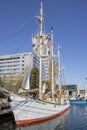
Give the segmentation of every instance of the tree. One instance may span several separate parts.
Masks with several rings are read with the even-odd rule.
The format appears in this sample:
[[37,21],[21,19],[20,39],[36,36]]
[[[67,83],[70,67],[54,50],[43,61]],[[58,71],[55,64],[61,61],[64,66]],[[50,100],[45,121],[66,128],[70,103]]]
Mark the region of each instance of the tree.
[[13,83],[13,76],[11,74],[11,77],[7,77],[5,74],[2,78],[2,81],[6,89],[10,91],[13,89],[13,85],[12,87]]
[[8,77],[5,75],[2,77],[2,82],[6,89],[10,91],[13,91],[18,92],[18,90],[21,86],[23,79],[23,77],[21,73],[17,74],[15,77],[13,74]]
[[18,73],[14,79],[14,84],[13,82],[15,92],[19,92],[18,91],[21,87],[23,81],[23,77],[21,73],[19,73],[19,75]]
[[2,88],[3,85],[1,77],[0,78],[0,85]]
[[39,88],[39,71],[38,67],[34,66],[31,71],[30,76],[30,89],[34,89]]

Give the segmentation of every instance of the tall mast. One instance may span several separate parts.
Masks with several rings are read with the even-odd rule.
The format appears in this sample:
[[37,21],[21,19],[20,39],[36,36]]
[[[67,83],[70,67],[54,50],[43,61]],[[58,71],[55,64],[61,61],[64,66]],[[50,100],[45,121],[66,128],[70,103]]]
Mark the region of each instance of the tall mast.
[[52,50],[51,49],[52,53],[52,86],[51,91],[52,89],[52,100],[54,103],[54,68],[53,70],[54,66],[53,64],[55,63],[53,63],[54,59],[53,48],[53,28],[51,26],[51,38]]
[[58,79],[59,91],[60,100],[59,101],[60,105],[62,103],[61,100],[61,89],[60,76],[60,70],[61,72],[60,63],[60,46],[58,46]]
[[[39,98],[42,99],[42,61],[41,57],[42,53],[42,45],[40,45],[40,63],[39,76]],[[42,2],[41,2],[40,15],[38,18],[39,18],[40,27],[39,28],[39,36],[40,40],[38,41],[40,41],[44,40],[40,38],[42,38],[42,31],[43,17],[43,9]]]
[[58,81],[59,87],[59,91],[61,91],[60,82],[60,46],[58,46]]

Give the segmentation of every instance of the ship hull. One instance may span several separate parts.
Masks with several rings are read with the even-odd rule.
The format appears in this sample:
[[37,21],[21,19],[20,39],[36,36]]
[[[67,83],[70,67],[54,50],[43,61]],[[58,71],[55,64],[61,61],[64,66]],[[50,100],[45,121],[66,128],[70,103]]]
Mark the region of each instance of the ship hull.
[[30,98],[23,98],[16,95],[12,95],[11,98],[12,98],[12,102],[10,103],[11,109],[14,115],[15,121],[17,126],[23,126],[25,125],[39,123],[45,121],[50,120],[59,116],[66,112],[70,107],[70,105],[69,104],[63,105],[58,105],[50,103],[43,102],[39,100],[35,100]]

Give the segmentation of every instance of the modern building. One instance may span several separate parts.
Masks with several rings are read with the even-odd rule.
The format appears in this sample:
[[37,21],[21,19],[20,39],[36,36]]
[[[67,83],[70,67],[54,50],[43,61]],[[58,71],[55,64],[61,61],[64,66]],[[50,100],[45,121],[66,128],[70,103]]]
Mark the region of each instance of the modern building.
[[82,89],[78,91],[80,92],[79,93],[80,97],[87,97],[87,90],[83,89]]
[[[37,66],[39,69],[40,67],[40,60],[39,55],[38,57],[35,53],[33,56],[33,67],[34,65]],[[44,63],[44,61],[42,61],[42,80],[46,80],[47,76],[46,71],[46,67]]]
[[64,85],[62,86],[63,88],[67,94],[67,96],[68,94],[70,98],[76,97],[78,92],[77,91],[77,85],[76,84],[72,84],[70,85]]
[[33,57],[31,54],[31,52],[29,52],[27,53],[14,54],[8,55],[0,56],[0,77],[3,77],[5,75],[9,77],[9,76],[13,75],[14,76],[18,74],[19,73],[23,74],[24,76],[24,72],[27,67],[33,64],[32,56]]
[[[49,68],[49,49],[46,47],[41,55],[41,68],[42,80],[46,80],[48,78]],[[40,70],[40,51],[39,53],[40,49],[39,48],[37,52],[33,54],[33,65],[36,65]],[[35,47],[37,47],[39,43],[35,45],[34,44],[33,51],[35,50]],[[45,44],[45,46],[46,46],[46,45]],[[43,47],[42,48],[43,50]]]

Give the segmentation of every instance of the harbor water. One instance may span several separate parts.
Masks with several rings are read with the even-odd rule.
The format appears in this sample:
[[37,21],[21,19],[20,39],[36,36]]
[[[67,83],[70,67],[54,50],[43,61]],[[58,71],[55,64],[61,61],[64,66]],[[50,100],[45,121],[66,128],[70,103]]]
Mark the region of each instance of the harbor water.
[[46,122],[33,125],[30,125],[23,127],[16,128],[15,124],[13,120],[6,119],[6,121],[4,120],[5,121],[1,120],[0,123],[0,130],[87,130],[87,105],[83,104],[82,105],[80,104],[76,105],[71,105],[70,109],[64,114],[62,116],[58,117],[55,119],[48,121],[46,121]]

